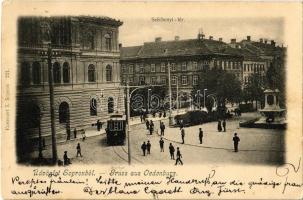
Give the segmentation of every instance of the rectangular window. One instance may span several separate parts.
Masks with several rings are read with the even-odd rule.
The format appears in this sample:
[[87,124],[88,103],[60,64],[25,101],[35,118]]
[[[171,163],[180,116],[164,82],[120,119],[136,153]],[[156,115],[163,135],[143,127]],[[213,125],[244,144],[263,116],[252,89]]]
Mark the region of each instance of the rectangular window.
[[145,77],[144,76],[140,76],[139,79],[140,85],[144,85],[145,83]]
[[151,64],[151,72],[156,72],[156,68],[155,64]]
[[140,73],[144,73],[144,66],[142,65],[140,65]]
[[193,85],[198,85],[198,75],[194,75],[193,78]]
[[165,67],[166,69],[165,64],[165,63],[161,63],[161,72],[165,72]]
[[122,73],[127,73],[127,69],[126,65],[122,64],[121,69],[122,67]]
[[193,62],[193,70],[198,70],[198,66],[197,62]]
[[187,77],[188,76],[182,76],[181,81],[182,86],[183,85],[187,85],[187,80],[188,82]]
[[124,74],[122,77],[122,81],[121,79],[122,83],[126,83],[126,76]]
[[129,73],[132,74],[133,74],[134,70],[134,65],[129,65]]
[[129,83],[133,83],[134,81],[134,77],[133,76],[129,76]]
[[167,77],[163,76],[161,78],[161,84],[164,85],[166,84],[166,78]]
[[181,66],[181,71],[186,71],[187,70],[187,66],[186,62],[183,62]]
[[176,63],[171,63],[171,71],[176,71]]
[[172,85],[176,85],[177,81],[177,76],[172,76],[171,79],[171,83]]
[[157,77],[151,77],[151,84],[156,85],[157,83]]

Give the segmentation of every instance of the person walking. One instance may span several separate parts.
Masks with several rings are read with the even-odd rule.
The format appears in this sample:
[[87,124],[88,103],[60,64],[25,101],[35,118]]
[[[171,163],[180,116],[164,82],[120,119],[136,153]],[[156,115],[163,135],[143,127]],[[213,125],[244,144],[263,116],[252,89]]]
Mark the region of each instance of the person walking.
[[199,140],[201,145],[203,141],[202,142],[203,137],[203,133],[202,128],[199,128]]
[[161,122],[160,126],[161,132],[161,136],[164,136],[165,127],[164,122]]
[[64,157],[63,155],[64,165],[68,165],[71,164],[70,159],[69,157],[68,159],[67,152],[68,151],[64,151]]
[[171,144],[173,143],[170,143],[169,148],[169,150],[171,158],[172,159],[174,160],[175,159],[174,156],[175,149],[173,145]]
[[147,150],[147,154],[150,154],[151,146],[151,144],[149,140],[148,141],[146,145]]
[[143,113],[141,111],[140,116],[140,121],[142,124],[143,120]]
[[183,127],[181,130],[182,144],[184,144],[185,131]]
[[161,138],[159,142],[160,146],[160,152],[164,152],[164,141],[162,137]]
[[97,124],[97,129],[99,132],[102,126],[102,122],[101,124],[100,120],[97,120],[96,126]]
[[182,157],[179,147],[177,147],[176,160],[175,166],[176,165],[179,163],[182,165],[183,165],[183,163],[181,159]]
[[146,152],[146,149],[147,147],[145,142],[143,142],[143,145],[142,143],[141,148],[143,152],[143,156],[145,156]]
[[80,143],[78,143],[76,148],[77,150],[77,158],[79,154],[81,158],[82,157],[81,150],[81,148]]
[[151,136],[154,130],[154,124],[152,120],[150,122],[149,132],[150,130],[150,134]]
[[222,124],[223,126],[223,131],[226,132],[226,120],[224,119]]
[[74,128],[74,138],[77,138],[77,130],[78,129]]
[[233,138],[234,146],[234,152],[238,152],[238,145],[240,141],[240,139],[237,135],[237,133],[235,133]]
[[150,124],[148,120],[146,120],[146,129],[148,129],[149,131]]
[[217,125],[218,132],[221,132],[222,130],[221,122],[222,121],[218,120],[218,127]]

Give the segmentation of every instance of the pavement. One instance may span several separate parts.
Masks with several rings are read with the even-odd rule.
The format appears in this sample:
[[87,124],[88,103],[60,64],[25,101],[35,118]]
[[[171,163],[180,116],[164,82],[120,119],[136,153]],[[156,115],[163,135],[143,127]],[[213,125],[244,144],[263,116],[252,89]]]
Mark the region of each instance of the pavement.
[[[238,122],[256,117],[258,113],[245,113],[240,117],[236,117],[227,121],[227,132],[217,132],[217,122],[212,122],[185,128],[185,144],[181,144],[181,136],[179,128],[172,128],[168,126],[168,119],[158,118],[150,118],[154,121],[155,127],[155,133],[150,135],[144,124],[140,122],[140,118],[134,118],[132,121],[130,142],[131,158],[132,163],[136,165],[157,164],[174,165],[175,161],[170,159],[168,148],[170,142],[176,147],[180,148],[183,158],[184,164],[221,163],[255,164],[268,165],[278,165],[284,161],[284,131],[280,130],[249,128],[240,128]],[[128,163],[128,149],[127,138],[125,145],[119,146],[108,146],[106,143],[106,134],[99,133],[94,136],[88,137],[85,141],[79,140],[68,141],[57,145],[58,157],[63,159],[63,152],[68,150],[68,156],[70,157],[73,164],[100,164],[119,165]],[[166,125],[164,140],[164,152],[160,152],[160,148],[159,144],[160,136],[156,133],[159,128],[159,120],[163,121]],[[144,140],[146,142],[149,140],[152,146],[150,155],[144,156],[140,147]],[[232,137],[236,131],[240,137],[239,150],[237,153],[233,152],[233,146]],[[200,127],[204,130],[203,144],[199,144],[198,131]],[[83,157],[76,157],[76,149],[77,143],[80,143]],[[51,157],[51,146],[43,152],[44,157]],[[37,158],[38,152],[34,152],[32,156]]]

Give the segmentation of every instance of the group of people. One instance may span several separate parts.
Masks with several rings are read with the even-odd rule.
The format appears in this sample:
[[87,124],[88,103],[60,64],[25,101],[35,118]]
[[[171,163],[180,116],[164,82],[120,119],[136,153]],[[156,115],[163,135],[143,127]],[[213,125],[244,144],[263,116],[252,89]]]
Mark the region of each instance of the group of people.
[[220,118],[218,121],[218,125],[217,126],[218,132],[221,132],[222,130],[222,126],[223,128],[223,132],[226,132],[226,120],[225,119],[221,122]]
[[145,140],[141,146],[141,148],[143,152],[143,156],[147,155],[146,154],[146,150],[148,155],[149,153],[150,155],[151,145],[151,144],[149,140],[148,140],[146,144]]
[[[143,112],[143,110],[140,114],[140,117],[141,123],[146,122],[147,118],[146,120],[147,116],[147,112]],[[161,110],[158,114],[158,117],[161,118],[161,117],[165,118],[166,116],[166,111],[163,112],[163,114]],[[157,113],[154,111],[152,113],[153,118],[155,118]]]
[[149,130],[150,135],[152,135],[154,130],[154,124],[152,120],[148,121],[147,119],[146,122],[146,126],[147,130]]
[[[62,165],[63,164],[65,166],[72,164],[71,161],[72,160],[68,157],[67,152],[68,151],[64,151],[63,160],[63,163],[61,163],[62,161],[59,160],[58,163],[58,165]],[[81,158],[82,156],[80,143],[78,143],[76,147],[76,152],[77,150],[76,157],[80,156]]]
[[[151,150],[151,144],[149,140],[148,140],[146,144],[145,140],[141,146],[142,152],[143,152],[143,156],[147,156],[145,155],[147,154],[150,154]],[[181,160],[182,156],[179,147],[177,147],[176,158],[176,160],[175,165],[179,164],[183,165],[183,161]],[[171,142],[169,146],[169,151],[171,159],[174,160],[175,158],[174,154],[175,152],[175,147],[174,147]],[[164,141],[162,137],[161,137],[159,141],[160,148],[160,152],[164,152]],[[147,153],[146,152],[147,150]]]

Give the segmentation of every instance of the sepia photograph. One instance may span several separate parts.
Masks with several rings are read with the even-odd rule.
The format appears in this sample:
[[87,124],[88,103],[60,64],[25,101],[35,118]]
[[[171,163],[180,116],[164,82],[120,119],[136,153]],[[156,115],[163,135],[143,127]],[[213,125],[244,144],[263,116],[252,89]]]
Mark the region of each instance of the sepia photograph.
[[285,71],[287,47],[283,40],[283,19],[273,18],[213,19],[193,19],[190,24],[185,24],[185,19],[160,17],[147,20],[137,19],[133,21],[113,18],[109,16],[72,16],[38,17],[19,17],[18,22],[18,64],[16,130],[16,145],[18,162],[24,164],[42,165],[55,164],[59,165],[80,164],[153,164],[165,163],[167,165],[199,164],[209,162],[272,165],[282,164],[284,160],[284,138],[286,125]]
[[293,2],[196,2],[164,1],[160,2],[86,1],[26,1],[14,0],[2,2],[1,91],[1,197],[7,199],[220,199],[303,199],[302,161],[303,115],[302,47],[302,4]]

